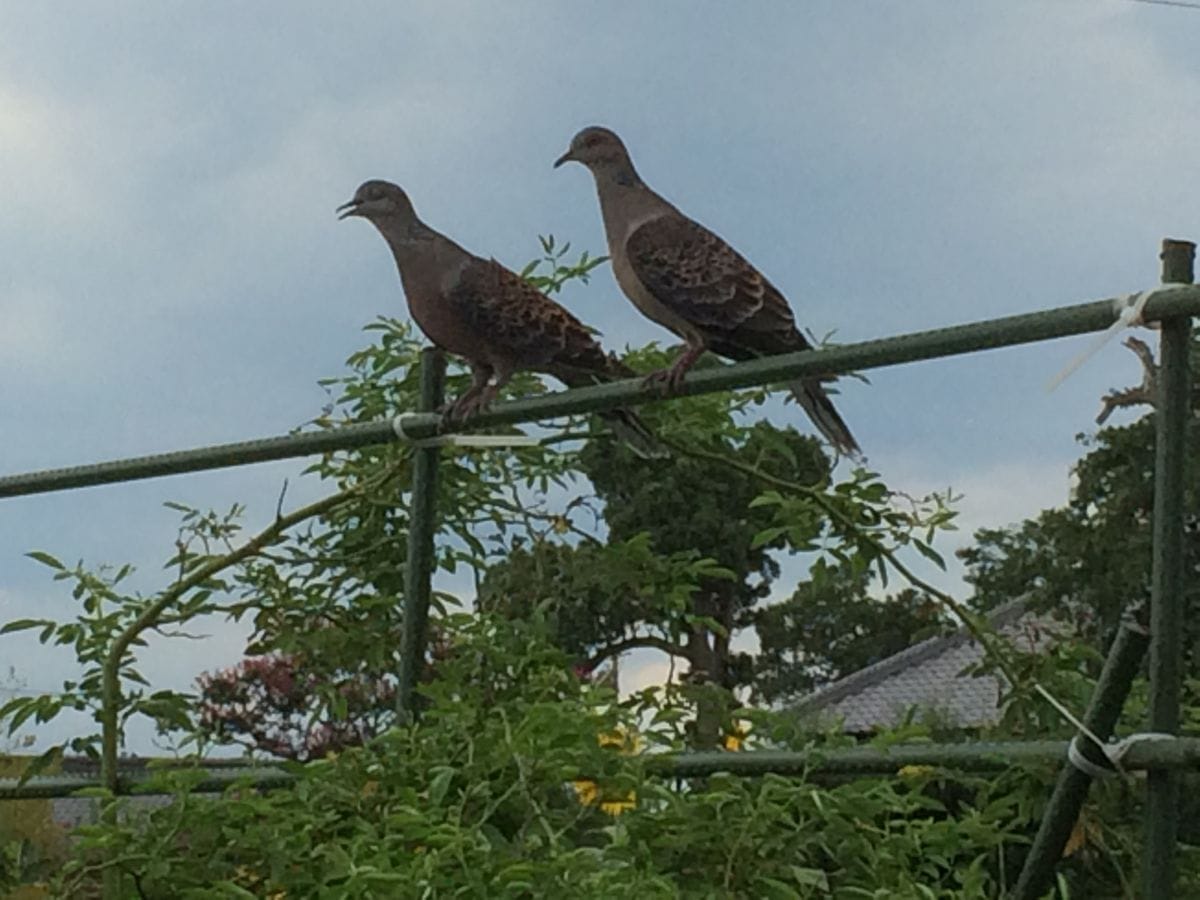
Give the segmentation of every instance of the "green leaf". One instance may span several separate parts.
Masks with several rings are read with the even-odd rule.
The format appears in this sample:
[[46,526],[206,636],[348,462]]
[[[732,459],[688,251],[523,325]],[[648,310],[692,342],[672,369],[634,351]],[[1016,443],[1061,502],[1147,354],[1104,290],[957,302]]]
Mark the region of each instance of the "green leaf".
[[112,799],[113,795],[111,791],[107,788],[99,786],[87,786],[72,792],[72,796],[83,798]]
[[763,530],[754,535],[751,544],[752,549],[757,549],[765,545],[774,543],[777,539],[789,530],[787,526],[774,526]]
[[825,892],[829,892],[829,885],[827,873],[820,869],[792,866],[791,871],[796,882],[803,886],[815,888]]
[[441,806],[452,781],[456,773],[455,769],[451,767],[438,767],[433,770],[434,774],[430,782],[429,791],[429,803],[435,807]]
[[914,539],[912,543],[915,548],[925,557],[935,563],[943,572],[946,568],[945,562],[942,556],[924,541]]
[[56,627],[57,623],[51,620],[41,619],[20,619],[11,621],[0,627],[0,634],[10,633],[35,628],[48,626],[52,628]]
[[760,889],[754,896],[776,900],[800,900],[801,895],[789,885],[777,879],[766,876],[758,876],[753,883]]
[[44,772],[62,758],[63,745],[59,744],[48,749],[30,761],[21,773],[18,784],[23,785],[31,779]]
[[29,551],[26,556],[44,565],[57,570],[64,570],[65,566],[56,558],[50,554],[43,551]]

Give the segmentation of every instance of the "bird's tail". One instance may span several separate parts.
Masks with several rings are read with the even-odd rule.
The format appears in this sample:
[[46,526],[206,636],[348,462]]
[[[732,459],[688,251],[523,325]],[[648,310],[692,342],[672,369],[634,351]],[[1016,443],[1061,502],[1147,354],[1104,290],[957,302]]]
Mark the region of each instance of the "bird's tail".
[[[611,429],[616,437],[641,459],[663,459],[669,457],[669,452],[635,412],[629,408],[622,407],[596,413]],[[599,360],[592,360],[589,367],[560,367],[550,373],[569,387],[573,388],[626,378],[636,377],[636,373],[613,354],[609,353]]]
[[838,452],[857,459],[862,456],[861,450],[846,424],[837,411],[823,387],[820,380],[815,378],[804,378],[789,383],[788,387],[795,398],[821,433],[833,446]]
[[635,412],[624,407],[603,412],[598,414],[609,426],[617,437],[638,457],[646,460],[667,458],[669,453],[665,446],[659,441]]

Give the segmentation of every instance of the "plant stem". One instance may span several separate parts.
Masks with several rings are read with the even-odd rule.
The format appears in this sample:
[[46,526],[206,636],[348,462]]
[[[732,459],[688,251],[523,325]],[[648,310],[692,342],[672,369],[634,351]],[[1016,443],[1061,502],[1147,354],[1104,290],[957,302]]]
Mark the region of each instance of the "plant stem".
[[[117,766],[120,725],[120,669],[126,652],[134,641],[145,631],[156,626],[164,614],[187,593],[224,570],[252,556],[270,544],[290,528],[306,520],[325,513],[355,496],[380,486],[396,474],[395,469],[390,469],[378,477],[358,484],[278,518],[270,525],[244,544],[223,556],[212,559],[197,568],[166,591],[117,636],[105,658],[102,673],[100,721],[101,727],[101,782],[115,797],[120,787]],[[117,824],[117,811],[115,802],[105,806],[104,819],[107,824]]]

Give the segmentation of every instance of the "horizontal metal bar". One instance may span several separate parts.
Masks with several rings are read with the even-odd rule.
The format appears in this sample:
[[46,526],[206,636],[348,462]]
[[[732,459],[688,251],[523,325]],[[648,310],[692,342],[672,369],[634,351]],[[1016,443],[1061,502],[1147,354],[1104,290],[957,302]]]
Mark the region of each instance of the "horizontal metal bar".
[[[722,772],[750,778],[771,773],[786,775],[810,774],[845,775],[895,774],[904,767],[923,766],[969,772],[999,771],[1017,765],[1063,764],[1067,759],[1067,741],[971,742],[951,744],[904,744],[887,748],[863,747],[824,751],[794,752],[783,751],[705,752],[647,757],[646,770],[658,777],[697,777]],[[1200,738],[1179,738],[1169,741],[1155,741],[1132,745],[1122,760],[1122,767],[1129,771],[1200,769]],[[270,765],[258,763],[207,770],[207,776],[194,790],[217,792],[234,783],[250,782],[261,787],[282,787],[295,780],[294,774]],[[99,786],[98,778],[79,776],[41,776],[19,787],[15,778],[0,779],[0,800],[30,799],[68,796],[82,788]],[[140,773],[121,777],[122,791],[134,795],[152,776]]]
[[[1068,742],[1062,741],[1024,741],[1020,742],[969,742],[953,744],[905,744],[887,748],[865,747],[806,753],[764,751],[692,753],[652,760],[647,765],[657,774],[681,777],[701,776],[720,771],[743,776],[752,776],[770,773],[787,774],[809,773],[854,775],[891,773],[908,766],[927,766],[974,772],[997,771],[1013,765],[1058,764],[1066,762]],[[1132,746],[1121,762],[1124,769],[1134,771],[1149,769],[1200,769],[1200,739],[1181,738],[1173,741],[1149,742]]]
[[[772,356],[743,363],[704,368],[690,372],[683,385],[682,394],[693,395],[751,387],[811,375],[832,375],[1033,342],[1104,330],[1114,322],[1120,297],[1071,306],[813,351]],[[399,440],[389,420],[134,458],[0,477],[0,498],[24,495],[306,456]],[[543,420],[654,401],[662,397],[637,378],[504,402],[473,419],[464,431]],[[1154,294],[1146,305],[1143,316],[1147,322],[1178,315],[1200,315],[1200,286],[1183,285]],[[414,441],[437,435],[440,418],[432,413],[405,416],[405,435]]]
[[[23,785],[18,785],[18,780],[13,778],[0,778],[0,801],[68,797],[83,789],[102,787],[99,776],[54,775],[31,778]],[[199,792],[220,792],[230,785],[248,781],[260,787],[281,787],[291,784],[295,779],[294,775],[275,766],[263,764],[214,769],[210,771],[205,763],[206,778],[193,789]],[[121,775],[120,780],[122,795],[137,796],[153,776],[149,773],[139,773],[132,775]]]

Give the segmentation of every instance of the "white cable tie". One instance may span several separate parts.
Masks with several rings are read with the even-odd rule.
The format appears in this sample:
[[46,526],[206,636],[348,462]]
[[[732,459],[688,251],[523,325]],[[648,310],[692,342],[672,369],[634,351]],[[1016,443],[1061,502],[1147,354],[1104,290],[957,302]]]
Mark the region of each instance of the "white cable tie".
[[1097,765],[1083,755],[1078,745],[1078,735],[1072,738],[1068,746],[1068,761],[1077,769],[1093,778],[1097,778],[1119,773],[1124,777],[1128,776],[1121,767],[1119,757],[1115,758],[1109,753],[1107,744],[1096,735],[1064,705],[1039,683],[1035,683],[1034,688],[1071,724],[1081,733],[1092,741],[1094,746],[1098,747],[1115,769],[1115,773]]
[[437,437],[422,439],[418,439],[408,434],[405,428],[405,420],[411,418],[414,414],[408,413],[395,415],[392,420],[392,428],[398,439],[403,442],[412,444],[416,446],[441,446],[441,438]]
[[451,434],[425,438],[415,438],[406,432],[405,421],[417,414],[408,413],[395,416],[392,420],[393,431],[400,440],[417,447],[440,447],[449,446],[483,448],[498,448],[536,446],[540,443],[539,439],[524,434],[502,435],[467,434]]
[[1093,741],[1098,746],[1103,747],[1106,743],[1098,737],[1080,720],[1067,708],[1039,683],[1035,683],[1034,687],[1069,723],[1073,725],[1082,733]]
[[1158,293],[1180,287],[1176,284],[1162,284],[1145,291],[1128,294],[1115,300],[1114,307],[1117,317],[1105,331],[1095,336],[1086,348],[1074,357],[1064,369],[1047,382],[1046,393],[1052,392],[1095,354],[1119,332],[1125,328],[1145,325],[1143,318],[1144,309],[1149,299]]
[[453,446],[485,448],[524,447],[537,446],[542,442],[538,439],[524,434],[504,435],[458,434],[444,436],[445,443]]
[[1121,761],[1130,749],[1141,743],[1149,743],[1175,740],[1177,736],[1172,734],[1159,732],[1140,732],[1129,736],[1119,741],[1105,746],[1106,754],[1118,768]]
[[1128,751],[1139,744],[1173,740],[1177,737],[1171,734],[1156,732],[1144,732],[1131,735],[1119,741],[1095,744],[1113,768],[1108,768],[1098,765],[1084,755],[1079,745],[1079,735],[1075,736],[1068,745],[1068,760],[1073,767],[1095,779],[1110,777],[1116,775],[1128,777],[1128,772],[1122,767],[1122,762]]
[[1075,726],[1082,735],[1087,737],[1111,765],[1111,769],[1098,765],[1084,755],[1079,743],[1079,735],[1074,736],[1068,745],[1067,757],[1069,763],[1077,769],[1095,779],[1118,775],[1128,779],[1128,773],[1122,766],[1122,759],[1132,747],[1142,743],[1175,739],[1175,735],[1158,732],[1139,732],[1117,742],[1104,742],[1038,682],[1033,687],[1070,723]]
[[[1069,743],[1067,755],[1068,761],[1073,767],[1094,779],[1098,780],[1119,774],[1119,768],[1111,768],[1099,765],[1094,762],[1084,755],[1079,745],[1079,735],[1075,735]],[[1106,745],[1100,744],[1098,747],[1108,761],[1112,763],[1112,758]]]

